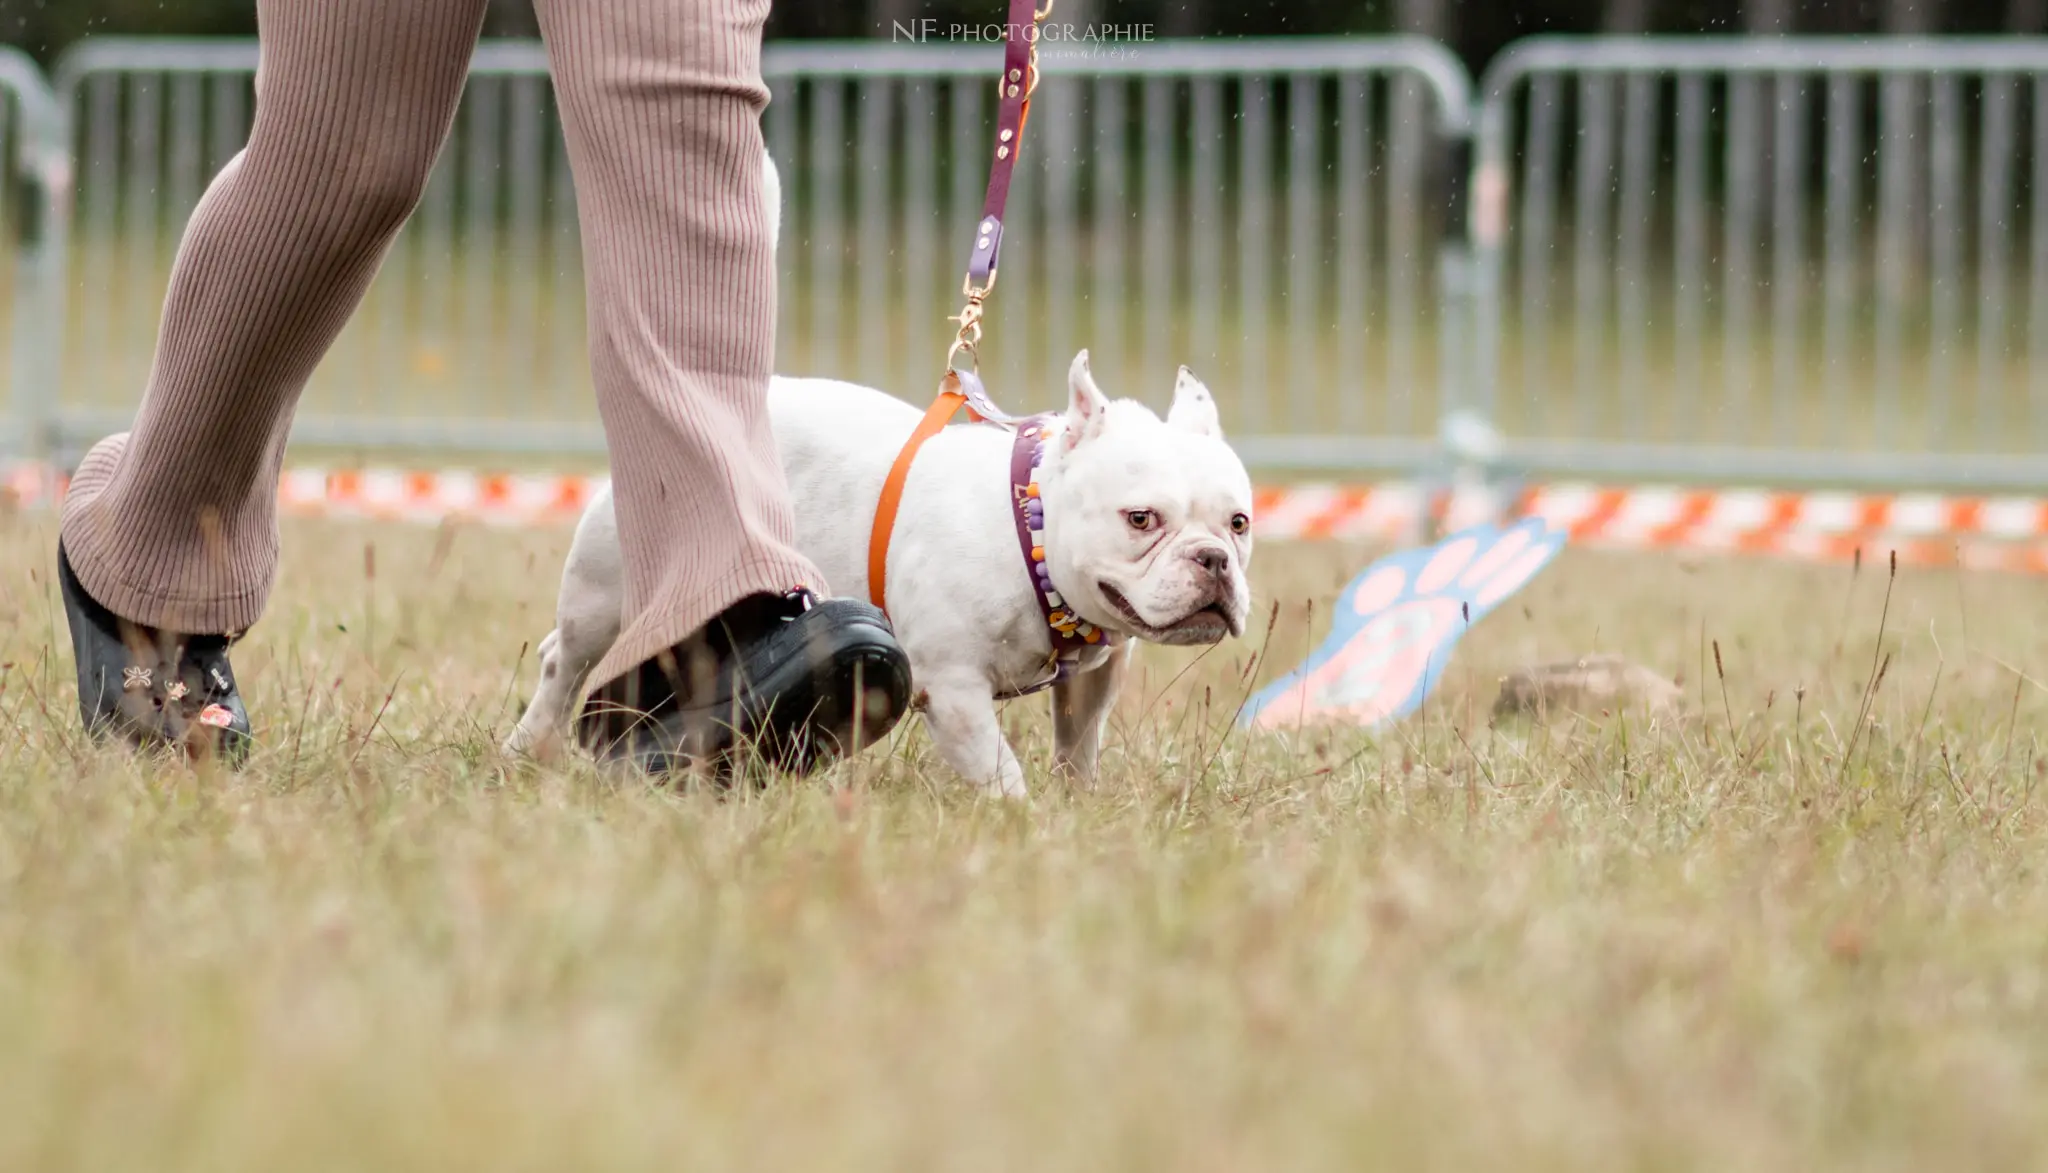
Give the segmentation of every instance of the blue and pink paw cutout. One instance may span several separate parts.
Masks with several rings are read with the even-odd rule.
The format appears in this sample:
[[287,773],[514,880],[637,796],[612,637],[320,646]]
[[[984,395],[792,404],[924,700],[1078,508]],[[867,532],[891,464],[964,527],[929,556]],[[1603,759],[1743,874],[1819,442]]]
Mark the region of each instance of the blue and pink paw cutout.
[[1302,666],[1265,688],[1248,703],[1242,722],[1253,727],[1288,728],[1304,723],[1336,721],[1374,728],[1414,712],[1437,683],[1459,638],[1475,622],[1531,581],[1564,548],[1565,534],[1529,518],[1504,528],[1486,524],[1459,532],[1436,545],[1386,557],[1368,567],[1339,594],[1332,631]]

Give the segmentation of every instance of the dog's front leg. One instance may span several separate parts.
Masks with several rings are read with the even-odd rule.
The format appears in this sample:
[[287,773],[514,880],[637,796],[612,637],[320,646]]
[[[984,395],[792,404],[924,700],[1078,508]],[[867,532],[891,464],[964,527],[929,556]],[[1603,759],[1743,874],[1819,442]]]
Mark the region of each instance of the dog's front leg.
[[601,490],[579,523],[563,572],[557,606],[557,627],[540,644],[540,681],[528,708],[504,747],[510,753],[548,761],[557,756],[582,703],[587,678],[616,640],[620,630],[623,589],[623,567],[609,487]]
[[1054,723],[1054,769],[1075,782],[1092,785],[1096,777],[1102,732],[1109,712],[1120,689],[1129,655],[1129,646],[1112,653],[1105,663],[1055,685],[1052,691]]
[[531,757],[544,762],[551,762],[559,756],[562,731],[566,728],[572,703],[569,691],[575,686],[564,671],[560,649],[560,633],[558,629],[549,633],[539,644],[540,682],[523,715],[503,746],[509,755]]
[[1003,734],[995,707],[993,693],[985,680],[964,675],[960,678],[920,681],[928,697],[924,711],[925,723],[941,756],[958,774],[995,796],[1019,799],[1028,798],[1022,767]]
[[560,757],[563,740],[573,723],[583,697],[583,686],[615,638],[617,623],[597,624],[597,630],[565,620],[564,625],[549,634],[539,648],[540,682],[528,707],[504,747],[508,753],[551,763]]

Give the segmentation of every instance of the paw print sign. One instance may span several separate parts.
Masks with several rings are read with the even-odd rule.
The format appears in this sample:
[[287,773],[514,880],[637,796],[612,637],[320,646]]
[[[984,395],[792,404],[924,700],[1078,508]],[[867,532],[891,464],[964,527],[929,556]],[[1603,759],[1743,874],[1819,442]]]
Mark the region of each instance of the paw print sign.
[[1438,681],[1456,643],[1470,625],[1531,581],[1564,547],[1565,535],[1529,518],[1504,528],[1484,525],[1462,531],[1431,547],[1392,555],[1369,566],[1339,594],[1332,632],[1302,666],[1265,688],[1247,704],[1243,724],[1263,728],[1288,728],[1306,722],[1337,721],[1373,729],[1414,712]]

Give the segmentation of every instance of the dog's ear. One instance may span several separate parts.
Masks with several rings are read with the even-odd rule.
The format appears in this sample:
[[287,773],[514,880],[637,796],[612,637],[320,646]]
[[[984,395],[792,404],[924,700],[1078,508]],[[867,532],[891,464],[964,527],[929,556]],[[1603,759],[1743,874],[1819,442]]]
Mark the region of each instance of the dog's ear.
[[1069,374],[1070,403],[1067,411],[1064,438],[1066,448],[1070,450],[1099,434],[1106,421],[1108,401],[1093,380],[1088,353],[1085,349],[1078,353],[1071,366]]
[[1171,425],[1196,434],[1222,438],[1222,431],[1219,413],[1210,391],[1185,365],[1179,368],[1167,421]]

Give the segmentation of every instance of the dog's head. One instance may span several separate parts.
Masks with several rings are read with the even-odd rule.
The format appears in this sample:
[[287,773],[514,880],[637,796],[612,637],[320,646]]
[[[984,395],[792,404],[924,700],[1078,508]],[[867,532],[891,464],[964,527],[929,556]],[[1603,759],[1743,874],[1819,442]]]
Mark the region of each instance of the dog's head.
[[1084,350],[1070,368],[1070,405],[1040,469],[1047,557],[1056,589],[1081,617],[1109,631],[1167,644],[1209,644],[1244,632],[1250,601],[1246,567],[1252,550],[1252,489],[1243,463],[1225,442],[1211,393],[1184,367],[1178,373],[1171,409],[1164,420],[1139,402],[1107,399],[1094,382]]

